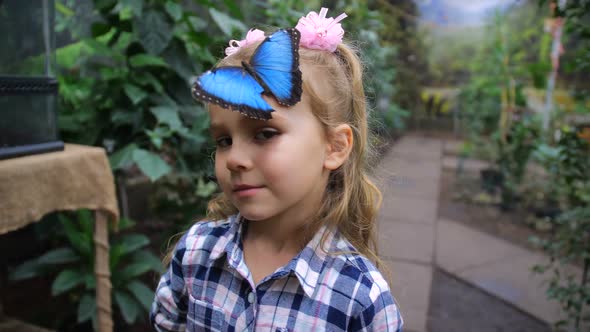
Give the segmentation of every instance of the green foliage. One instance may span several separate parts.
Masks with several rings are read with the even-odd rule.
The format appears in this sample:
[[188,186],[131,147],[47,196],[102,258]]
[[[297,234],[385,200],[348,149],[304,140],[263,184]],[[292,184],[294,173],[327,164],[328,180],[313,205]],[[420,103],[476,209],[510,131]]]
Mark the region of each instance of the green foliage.
[[[67,246],[54,249],[38,257],[25,262],[13,269],[9,276],[10,280],[15,281],[44,276],[54,276],[51,288],[52,296],[68,295],[68,299],[72,302],[71,310],[76,310],[78,324],[90,321],[96,330],[96,304],[95,298],[96,278],[94,272],[93,220],[91,212],[87,210],[76,211],[76,218],[72,219],[64,214],[59,215],[63,232],[61,236],[65,238]],[[160,260],[145,248],[150,242],[148,238],[143,235],[124,232],[116,235],[111,242],[109,256],[110,260],[109,265],[113,290],[115,307],[119,309],[124,320],[129,324],[133,323],[142,315],[149,311],[153,297],[153,291],[139,280],[144,274],[150,271],[161,273],[163,268]],[[121,219],[119,227],[121,231],[130,231],[134,224],[131,220]]]
[[[549,271],[553,272],[547,292],[548,297],[559,302],[568,316],[569,321],[559,321],[558,325],[571,324],[577,331],[581,331],[583,322],[590,322],[590,318],[587,314],[588,306],[590,299],[590,282],[588,275],[590,268],[590,160],[590,145],[579,136],[578,130],[570,127],[563,127],[560,132],[560,137],[555,146],[540,145],[535,152],[535,157],[548,171],[552,185],[551,196],[558,201],[565,212],[553,221],[555,232],[549,240],[531,239],[551,257],[551,263],[534,267],[534,272],[543,273]],[[562,264],[582,264],[583,274],[578,280],[568,272]]]
[[[560,303],[563,311],[567,314],[568,319],[556,322],[556,327],[565,327],[569,325],[573,331],[581,332],[584,324],[590,323],[590,316],[588,312],[588,303],[590,303],[590,281],[588,275],[590,268],[590,208],[587,206],[575,208],[560,215],[553,223],[556,231],[549,241],[533,237],[532,241],[550,255],[551,259],[550,263],[534,266],[533,271],[540,274],[551,272],[551,276],[549,280],[549,285],[546,291],[547,297]],[[582,262],[582,276],[576,276],[566,264],[574,264]]]
[[503,182],[501,188],[501,203],[503,208],[508,209],[512,208],[516,202],[518,193],[518,189],[522,182],[526,167],[533,152],[537,147],[541,139],[541,123],[539,118],[534,116],[529,115],[518,119],[511,125],[505,142],[496,134],[495,136],[498,152],[496,163],[502,175]]
[[111,159],[111,164],[115,170],[139,171],[155,181],[170,173],[180,173],[196,182],[211,170],[209,160],[202,154],[209,138],[202,123],[208,122],[206,111],[191,99],[189,87],[191,76],[213,65],[214,58],[208,46],[218,41],[211,37],[210,30],[223,29],[227,32],[244,27],[211,8],[218,26],[211,27],[205,22],[207,18],[199,16],[193,12],[183,10],[179,1],[93,1],[93,7],[85,9],[95,15],[89,30],[90,36],[81,34],[83,30],[73,24],[72,13],[80,11],[74,2],[58,2],[60,22],[64,29],[71,28],[70,33],[81,40],[57,51],[64,59],[62,73],[58,78],[60,82],[60,127],[64,140],[86,144],[112,144],[115,152]]

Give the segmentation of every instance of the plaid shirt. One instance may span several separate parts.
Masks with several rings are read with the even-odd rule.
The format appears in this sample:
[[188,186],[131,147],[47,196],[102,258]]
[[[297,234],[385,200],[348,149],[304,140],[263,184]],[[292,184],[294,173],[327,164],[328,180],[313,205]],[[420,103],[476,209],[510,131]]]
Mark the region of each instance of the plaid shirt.
[[[227,220],[216,222],[200,222],[191,227],[178,243],[168,270],[161,278],[155,297],[150,318],[157,331],[347,331],[401,331],[402,319],[385,279],[368,259],[358,254],[351,253],[354,249],[350,243],[336,233],[321,229],[301,252],[287,264],[262,280],[255,287],[252,276],[245,263],[241,240],[243,225],[239,216],[233,216]],[[328,255],[320,247],[320,241],[325,231],[328,251],[337,253]]]

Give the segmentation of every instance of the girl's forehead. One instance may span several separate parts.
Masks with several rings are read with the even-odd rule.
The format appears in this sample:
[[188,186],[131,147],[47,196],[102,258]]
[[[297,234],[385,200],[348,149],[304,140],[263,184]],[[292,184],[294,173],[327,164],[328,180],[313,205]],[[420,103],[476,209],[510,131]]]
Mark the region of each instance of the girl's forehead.
[[271,112],[272,118],[269,120],[259,120],[250,118],[230,109],[226,109],[214,104],[209,104],[207,108],[210,116],[210,125],[211,129],[229,126],[249,126],[272,125],[288,125],[308,121],[310,117],[315,118],[309,105],[309,98],[305,92],[302,95],[301,101],[293,106],[289,107],[282,106],[275,101],[273,97],[263,96],[263,97],[275,111]]

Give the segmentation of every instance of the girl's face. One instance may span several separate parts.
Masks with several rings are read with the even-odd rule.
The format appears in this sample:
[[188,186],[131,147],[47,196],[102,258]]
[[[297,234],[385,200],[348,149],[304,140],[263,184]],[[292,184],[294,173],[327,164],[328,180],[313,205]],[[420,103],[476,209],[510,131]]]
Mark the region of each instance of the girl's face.
[[254,120],[232,111],[210,104],[211,134],[216,143],[215,164],[215,172],[220,186],[224,193],[245,218],[253,221],[277,218],[295,218],[294,222],[311,217],[318,210],[328,180],[329,170],[325,168],[325,159],[328,147],[324,129],[311,111],[307,97],[304,93],[302,101],[290,108],[282,107],[269,98],[266,99],[276,111],[272,113],[272,119],[268,121]]

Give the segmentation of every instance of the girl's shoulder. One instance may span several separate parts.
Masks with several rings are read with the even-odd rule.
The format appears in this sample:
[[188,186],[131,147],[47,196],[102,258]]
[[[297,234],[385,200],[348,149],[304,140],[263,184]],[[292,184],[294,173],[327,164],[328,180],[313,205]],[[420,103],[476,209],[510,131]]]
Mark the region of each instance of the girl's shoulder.
[[195,223],[190,228],[182,237],[177,244],[176,251],[195,250],[201,250],[210,251],[217,245],[220,240],[228,238],[237,222],[237,216],[231,216],[226,219],[220,220],[202,220]]
[[342,291],[350,291],[350,289],[356,289],[356,298],[362,303],[367,304],[371,303],[384,296],[389,297],[391,296],[389,284],[384,276],[371,260],[359,253],[353,245],[341,236],[333,248],[337,250],[331,256],[331,261],[328,268],[338,272],[339,277],[335,279],[331,287],[338,288],[343,288]]

